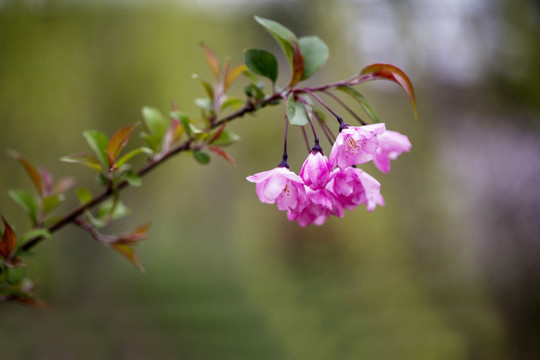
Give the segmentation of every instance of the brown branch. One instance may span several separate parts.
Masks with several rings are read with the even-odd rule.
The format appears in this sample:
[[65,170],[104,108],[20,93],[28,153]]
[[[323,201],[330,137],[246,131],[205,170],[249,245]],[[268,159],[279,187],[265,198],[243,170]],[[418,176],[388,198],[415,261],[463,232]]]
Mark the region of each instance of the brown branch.
[[[330,89],[334,89],[340,86],[350,86],[376,79],[371,75],[358,76],[358,75],[349,79],[319,86],[293,89],[287,89],[280,92],[276,92],[261,99],[256,102],[249,99],[244,107],[212,123],[209,129],[210,131],[226,123],[250,113],[254,113],[260,109],[281,99],[286,99],[291,92],[312,94],[314,92],[323,92]],[[108,188],[88,202],[77,207],[53,225],[47,228],[50,233],[54,233],[75,220],[86,211],[101,203],[117,192],[125,188],[129,185],[127,181],[121,181],[116,185]],[[150,172],[170,158],[179,153],[192,149],[192,145],[195,141],[194,137],[190,137],[182,143],[169,151],[162,156],[149,162],[136,173],[141,177]],[[28,251],[39,243],[44,240],[44,237],[38,236],[27,241],[20,249],[23,251]]]

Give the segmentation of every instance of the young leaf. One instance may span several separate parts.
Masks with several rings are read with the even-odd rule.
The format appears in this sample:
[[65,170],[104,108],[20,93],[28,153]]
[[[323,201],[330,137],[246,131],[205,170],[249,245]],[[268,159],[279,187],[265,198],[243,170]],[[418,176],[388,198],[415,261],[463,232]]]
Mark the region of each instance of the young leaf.
[[369,65],[362,70],[360,74],[372,74],[378,78],[393,81],[400,85],[408,95],[413,107],[415,117],[417,120],[418,116],[414,89],[412,83],[406,74],[400,69],[393,65],[387,64],[380,64],[378,63],[376,64]]
[[358,101],[363,108],[366,112],[375,122],[380,122],[376,111],[374,107],[364,95],[355,89],[351,87],[347,86],[340,86],[336,88],[348,94]]
[[199,80],[202,85],[204,88],[209,98],[214,99],[214,92],[213,88],[208,82],[204,80],[197,74],[192,74],[192,78],[195,79]]
[[65,156],[59,159],[61,161],[69,163],[76,163],[87,166],[100,172],[102,172],[103,168],[99,161],[94,157],[90,155],[86,154],[75,154],[71,155]]
[[141,153],[144,153],[150,155],[152,154],[152,150],[148,148],[144,147],[140,147],[133,150],[124,155],[117,161],[116,165],[120,168],[124,165],[133,157]]
[[8,194],[16,203],[22,207],[29,217],[33,226],[36,226],[38,217],[39,209],[38,203],[34,197],[28,192],[24,190],[9,190]]
[[291,87],[303,79],[305,67],[304,60],[303,56],[297,43],[295,42],[293,45],[293,50],[292,71],[292,75],[290,85]]
[[265,97],[265,93],[262,91],[262,87],[258,86],[255,84],[248,84],[244,89],[245,94],[249,97],[253,97],[255,100],[259,100]]
[[149,229],[150,229],[151,225],[149,222],[138,227],[134,230],[132,232],[116,235],[114,243],[131,243],[143,240],[147,238]]
[[55,195],[50,195],[52,196],[47,196],[43,198],[42,203],[43,214],[48,214],[58,206],[62,200],[62,197]]
[[74,186],[75,184],[75,178],[71,177],[67,177],[69,178],[61,178],[54,187],[52,193],[54,195],[60,195],[64,193]]
[[210,156],[206,152],[199,150],[193,150],[192,153],[196,161],[204,165],[209,163],[210,161]]
[[111,138],[108,145],[106,150],[109,160],[109,164],[113,165],[120,152],[127,144],[135,127],[139,125],[139,122],[125,126],[118,130]]
[[290,124],[293,125],[303,126],[308,124],[309,120],[304,108],[303,104],[299,102],[294,99],[294,94],[291,94],[288,99],[286,109],[288,119]]
[[103,169],[107,169],[109,164],[107,155],[106,151],[109,141],[106,135],[101,132],[97,130],[90,130],[83,132],[83,135],[91,149],[92,149],[97,157],[103,168]]
[[134,171],[132,170],[128,170],[123,176],[123,177],[129,184],[130,185],[136,187],[140,186],[142,184],[142,180],[140,176]]
[[296,35],[290,30],[279,23],[275,21],[255,16],[255,20],[265,28],[275,39],[283,50],[289,61],[292,65],[293,59],[293,43],[296,43],[297,41]]
[[249,49],[244,51],[244,61],[249,69],[256,74],[262,76],[269,78],[274,84],[277,80],[278,72],[278,63],[276,58],[271,52],[261,49]]
[[82,205],[89,203],[92,199],[93,197],[91,192],[87,187],[83,186],[82,186],[77,189],[77,197],[79,201],[81,204]]
[[212,100],[208,98],[196,98],[194,101],[195,105],[196,105],[200,108],[207,111],[212,111]]
[[15,253],[17,240],[15,233],[9,224],[2,215],[1,217],[4,225],[4,230],[2,240],[0,243],[0,255],[5,258],[3,259],[10,260]]
[[28,231],[21,237],[21,238],[20,242],[23,244],[29,240],[34,238],[41,237],[49,240],[53,238],[53,236],[48,230],[44,229],[32,229]]
[[161,113],[160,111],[154,108],[150,107],[143,107],[142,112],[144,122],[146,126],[150,133],[144,135],[146,140],[152,149],[152,150],[156,151],[158,150],[166,131],[169,126],[168,121]]
[[137,267],[137,269],[143,273],[145,272],[144,269],[137,256],[134,249],[129,245],[125,244],[110,244],[109,246],[124,256]]
[[229,107],[232,107],[233,109],[237,109],[241,107],[244,103],[243,101],[235,97],[227,97],[225,101],[221,104],[220,109],[223,110]]
[[97,210],[96,215],[98,219],[103,219],[108,217],[112,220],[114,220],[127,216],[130,212],[129,208],[126,207],[122,201],[108,200],[101,205]]
[[16,160],[19,161],[26,171],[30,177],[32,181],[40,196],[43,195],[44,187],[41,176],[38,170],[31,164],[20,154],[11,150],[7,152]]
[[227,146],[236,143],[236,142],[240,141],[240,136],[233,132],[226,130],[222,130],[217,137],[209,142],[210,143],[217,146]]
[[221,148],[217,146],[210,145],[209,147],[208,145],[208,149],[213,152],[227,161],[232,165],[235,167],[237,166],[235,160],[230,156],[231,155]]
[[298,45],[303,56],[304,64],[304,72],[302,78],[302,80],[306,79],[312,76],[328,59],[329,55],[329,51],[327,45],[319,38],[315,36],[311,36],[309,37],[301,37],[298,42]]
[[209,65],[215,80],[216,81],[220,80],[219,79],[220,68],[218,59],[214,52],[207,46],[202,42],[200,42],[200,46],[201,46],[204,52]]
[[236,79],[239,76],[247,70],[247,66],[243,64],[241,64],[234,67],[229,71],[227,73],[224,84],[224,90],[227,91],[227,90],[232,84]]

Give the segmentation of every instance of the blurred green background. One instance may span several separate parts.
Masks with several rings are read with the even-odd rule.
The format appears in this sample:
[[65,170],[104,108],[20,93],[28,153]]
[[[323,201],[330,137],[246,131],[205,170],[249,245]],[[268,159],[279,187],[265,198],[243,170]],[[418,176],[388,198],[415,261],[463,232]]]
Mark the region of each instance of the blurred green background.
[[[370,213],[361,208],[347,213],[343,219],[329,219],[323,227],[299,228],[274,207],[261,204],[245,176],[274,167],[280,160],[283,125],[283,106],[268,109],[230,124],[243,140],[229,150],[239,165],[235,168],[215,156],[208,167],[183,154],[145,178],[142,188],[125,190],[125,200],[134,214],[110,228],[110,232],[126,230],[151,219],[151,237],[136,249],[147,271],[143,276],[123,258],[72,227],[64,228],[52,241],[44,242],[27,262],[27,273],[41,283],[37,294],[53,306],[46,311],[9,304],[0,305],[0,359],[540,359],[540,98],[540,9],[536,1],[457,0],[357,1],[21,1],[0,0],[0,147],[16,149],[34,163],[46,166],[56,177],[76,174],[79,183],[98,189],[88,171],[56,160],[64,155],[86,150],[82,130],[99,128],[110,135],[121,126],[141,119],[140,109],[147,104],[168,112],[171,102],[196,117],[194,98],[205,95],[192,73],[211,78],[198,43],[202,39],[222,58],[230,54],[234,64],[242,61],[242,50],[254,46],[279,51],[271,38],[251,17],[257,15],[278,20],[300,35],[319,35],[330,46],[331,59],[310,84],[346,78],[371,62],[393,63],[408,72],[416,87],[420,118],[415,122],[406,96],[394,83],[367,83],[358,88],[370,96],[387,127],[407,134],[413,143],[412,151],[393,163],[390,174],[381,174],[371,166],[365,168],[381,182],[387,206]],[[24,214],[7,196],[7,188],[32,187],[20,165],[6,156],[0,156],[0,212],[20,230],[28,227]],[[298,172],[306,154],[299,130],[291,129],[290,167]],[[286,83],[287,67],[282,63],[281,84]],[[64,205],[64,212],[75,204],[73,197]],[[232,91],[242,94],[242,80]]]

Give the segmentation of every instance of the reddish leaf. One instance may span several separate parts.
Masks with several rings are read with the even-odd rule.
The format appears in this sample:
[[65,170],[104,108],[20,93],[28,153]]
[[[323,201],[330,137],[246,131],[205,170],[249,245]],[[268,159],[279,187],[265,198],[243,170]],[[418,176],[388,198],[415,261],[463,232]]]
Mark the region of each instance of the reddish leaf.
[[76,181],[75,182],[75,178],[71,177],[67,178],[61,178],[54,187],[52,193],[54,195],[60,195],[64,193],[68,190],[75,185]]
[[2,242],[0,242],[0,254],[5,260],[10,260],[14,254],[16,249],[17,238],[15,233],[9,224],[2,215],[2,220],[4,224],[4,231],[3,235]]
[[366,67],[360,72],[363,74],[371,74],[379,78],[393,81],[399,84],[405,91],[408,95],[413,106],[414,114],[416,119],[418,118],[416,102],[415,94],[414,89],[412,83],[406,74],[400,69],[395,66],[388,64],[373,64]]
[[52,176],[44,167],[40,167],[39,170],[41,177],[44,190],[44,195],[46,196],[51,194],[52,190],[52,183],[53,181]]
[[44,189],[41,176],[37,169],[26,160],[23,156],[18,153],[14,151],[10,151],[11,156],[15,159],[19,161],[23,166],[30,177],[40,196],[43,194]]
[[120,152],[127,144],[135,127],[139,125],[139,122],[126,126],[120,129],[114,134],[110,140],[106,150],[109,160],[109,164],[113,165]]
[[245,64],[241,64],[241,65],[236,66],[229,71],[226,76],[225,79],[224,87],[225,91],[229,88],[232,83],[236,80],[236,78],[247,70],[247,66]]
[[200,44],[204,52],[209,65],[213,75],[216,81],[220,80],[219,79],[219,62],[216,55],[215,54],[211,49],[202,42]]
[[207,147],[209,148],[208,149],[213,152],[220,156],[230,163],[232,165],[236,167],[236,163],[234,159],[224,150],[222,148],[215,146],[211,145]]
[[111,244],[110,246],[115,250],[124,256],[131,262],[143,273],[145,272],[145,271],[140,262],[136,254],[134,249],[129,245],[125,244]]
[[148,223],[143,225],[142,225],[137,228],[133,231],[129,233],[125,234],[122,234],[115,236],[114,243],[117,244],[122,244],[135,242],[143,240],[147,238],[148,232],[152,224]]
[[42,309],[47,309],[50,307],[45,302],[39,299],[29,296],[17,296],[8,300],[13,301],[19,302],[25,305],[34,307]]
[[303,77],[305,68],[303,56],[297,43],[295,41],[293,44],[293,48],[292,71],[292,76],[290,85],[291,87],[300,81]]
[[208,141],[208,144],[210,144],[217,140],[223,132],[226,126],[226,124],[221,125],[211,137]]

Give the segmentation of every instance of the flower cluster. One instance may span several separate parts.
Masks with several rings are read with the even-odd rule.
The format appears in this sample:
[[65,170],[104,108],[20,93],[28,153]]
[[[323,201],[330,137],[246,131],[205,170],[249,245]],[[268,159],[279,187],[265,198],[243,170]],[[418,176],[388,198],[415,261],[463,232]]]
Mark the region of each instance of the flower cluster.
[[345,210],[352,210],[363,203],[371,213],[377,205],[384,206],[384,200],[380,192],[380,183],[370,175],[354,166],[372,161],[379,170],[386,173],[390,170],[390,160],[395,160],[401,153],[410,151],[411,144],[407,136],[386,129],[383,123],[355,127],[344,125],[333,146],[329,158],[323,155],[321,147],[316,143],[305,161],[299,176],[290,170],[286,162],[282,162],[277,168],[248,176],[247,180],[256,184],[256,192],[261,202],[277,205],[279,210],[286,211],[290,221],[297,221],[300,226],[304,227],[310,224],[322,225],[330,215],[343,217]]

